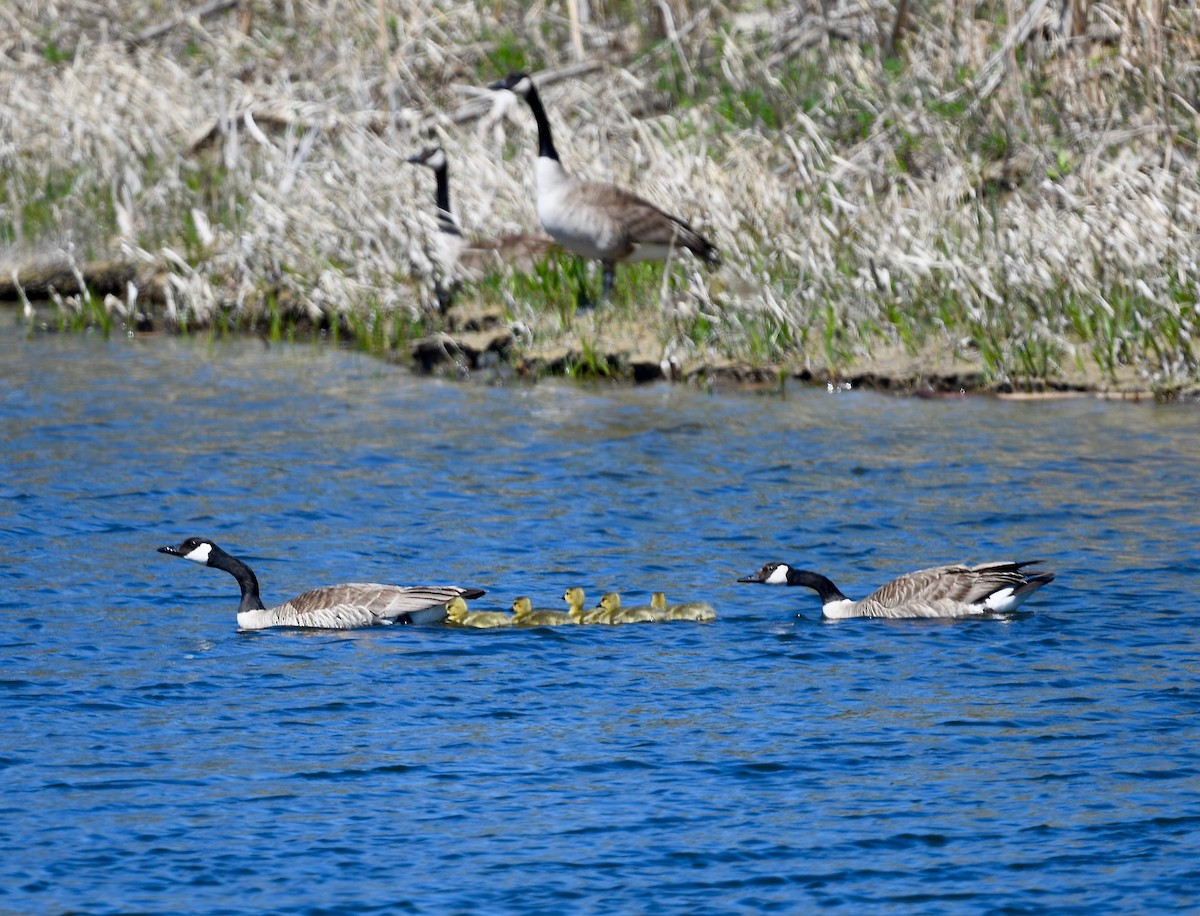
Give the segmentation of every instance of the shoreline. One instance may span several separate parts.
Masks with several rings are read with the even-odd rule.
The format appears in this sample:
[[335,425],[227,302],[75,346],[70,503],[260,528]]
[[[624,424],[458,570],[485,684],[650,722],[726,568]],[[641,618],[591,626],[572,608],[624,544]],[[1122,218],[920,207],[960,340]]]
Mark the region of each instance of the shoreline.
[[[844,390],[862,390],[921,398],[948,398],[983,395],[1013,400],[1043,400],[1086,397],[1127,402],[1200,401],[1200,388],[1181,389],[1166,396],[1155,391],[1126,366],[1117,378],[1106,378],[1095,366],[1019,383],[990,379],[984,365],[955,352],[951,345],[927,345],[915,354],[895,345],[882,346],[841,365],[798,351],[793,359],[756,362],[705,349],[679,357],[644,323],[624,322],[604,312],[609,306],[577,313],[578,323],[605,326],[584,346],[574,323],[555,336],[523,342],[519,324],[497,307],[459,302],[442,314],[430,317],[437,325],[392,347],[380,347],[360,338],[351,326],[336,329],[308,318],[303,309],[293,308],[283,320],[227,323],[222,329],[215,321],[182,323],[172,317],[161,273],[140,271],[131,263],[108,261],[80,266],[43,263],[0,280],[0,304],[25,313],[16,319],[33,333],[73,333],[99,325],[104,334],[155,335],[223,334],[272,342],[332,344],[354,348],[385,361],[409,366],[417,374],[446,377],[499,372],[521,379],[586,378],[632,384],[666,382],[708,389],[781,394],[789,384]],[[71,323],[63,313],[62,296],[76,297],[107,313],[108,322]],[[115,294],[136,289],[132,309]]]

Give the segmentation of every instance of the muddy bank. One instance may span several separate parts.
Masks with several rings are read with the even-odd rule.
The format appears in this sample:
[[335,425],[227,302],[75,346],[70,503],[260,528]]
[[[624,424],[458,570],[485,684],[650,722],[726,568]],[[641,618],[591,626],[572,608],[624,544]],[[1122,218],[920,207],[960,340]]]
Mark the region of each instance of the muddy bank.
[[[896,347],[880,348],[841,365],[798,352],[793,358],[761,364],[707,350],[683,357],[669,353],[647,324],[620,322],[584,345],[573,332],[535,345],[525,344],[500,312],[457,306],[447,315],[447,330],[413,341],[406,355],[421,371],[434,373],[494,371],[503,366],[522,376],[599,375],[633,383],[668,381],[707,387],[730,387],[748,390],[777,391],[794,384],[869,390],[919,396],[954,396],[981,392],[1028,399],[1086,395],[1125,400],[1156,400],[1156,396],[1131,368],[1107,378],[1095,366],[1080,365],[1053,377],[1019,382],[991,379],[980,363],[960,354],[953,345],[927,345],[915,354]],[[1175,393],[1177,397],[1196,398],[1197,391]]]

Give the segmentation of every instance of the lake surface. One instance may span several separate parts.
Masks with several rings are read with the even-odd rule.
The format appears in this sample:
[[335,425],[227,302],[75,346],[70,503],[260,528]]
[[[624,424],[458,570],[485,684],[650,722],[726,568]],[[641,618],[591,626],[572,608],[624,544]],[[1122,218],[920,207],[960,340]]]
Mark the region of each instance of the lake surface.
[[[986,398],[932,401],[796,388],[780,396],[709,394],[683,387],[525,386],[433,381],[349,352],[238,341],[27,337],[0,314],[0,599],[6,626],[0,650],[0,913],[183,913],[615,913],[1147,913],[1200,907],[1200,668],[1196,599],[1200,584],[1200,415],[1196,408],[1074,400],[1019,404]],[[570,584],[644,603],[655,589],[716,604],[717,622],[476,632],[439,627],[238,632],[236,583],[223,573],[155,553],[192,535],[208,536],[255,567],[268,605],[312,586],[353,580],[486,586],[475,608],[505,608],[521,593],[554,608]],[[906,570],[942,562],[1041,558],[1059,578],[1008,620],[823,622],[814,592],[734,584],[769,559],[824,571],[854,598]]]

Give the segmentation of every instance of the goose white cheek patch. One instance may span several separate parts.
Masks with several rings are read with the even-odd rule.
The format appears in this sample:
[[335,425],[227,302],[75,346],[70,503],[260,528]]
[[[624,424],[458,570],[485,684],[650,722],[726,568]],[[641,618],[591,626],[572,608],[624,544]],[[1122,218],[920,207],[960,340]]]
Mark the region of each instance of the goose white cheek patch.
[[211,550],[211,544],[204,543],[198,546],[188,553],[184,555],[184,558],[201,564],[207,564]]
[[787,585],[787,575],[788,567],[781,565],[775,568],[765,581],[765,584],[776,585]]

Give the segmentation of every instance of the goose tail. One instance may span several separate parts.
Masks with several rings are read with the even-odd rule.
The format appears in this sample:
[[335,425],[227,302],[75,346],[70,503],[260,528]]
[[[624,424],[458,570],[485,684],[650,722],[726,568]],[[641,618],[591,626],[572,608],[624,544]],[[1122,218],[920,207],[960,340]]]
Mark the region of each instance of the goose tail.
[[682,222],[678,223],[679,242],[710,268],[715,268],[721,265],[721,256],[716,247],[707,239],[688,224]]
[[1040,588],[1052,582],[1055,578],[1055,574],[1051,572],[1046,572],[1028,576],[1025,581],[1014,589],[1014,597],[1021,596],[1026,596]]

